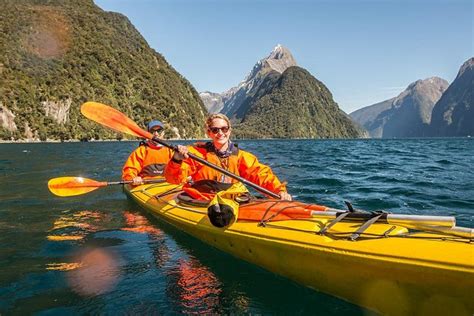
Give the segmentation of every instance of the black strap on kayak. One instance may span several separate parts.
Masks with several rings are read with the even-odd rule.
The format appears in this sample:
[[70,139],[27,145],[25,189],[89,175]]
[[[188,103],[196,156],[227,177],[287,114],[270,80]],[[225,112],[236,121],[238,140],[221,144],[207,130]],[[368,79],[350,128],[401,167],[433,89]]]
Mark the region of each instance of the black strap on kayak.
[[321,229],[318,233],[321,235],[323,235],[333,226],[337,223],[343,220],[346,216],[350,214],[352,212],[345,212],[338,215],[338,216],[327,225]]
[[318,234],[323,235],[332,227],[337,223],[341,221],[348,215],[356,212],[351,203],[347,201],[344,201],[348,209],[348,212],[341,213],[333,220],[327,225],[321,229],[318,233]]
[[362,233],[371,225],[381,218],[386,213],[382,212],[378,213],[373,213],[376,215],[367,221],[361,226],[360,226],[358,230],[349,237],[349,240],[354,241],[359,238]]

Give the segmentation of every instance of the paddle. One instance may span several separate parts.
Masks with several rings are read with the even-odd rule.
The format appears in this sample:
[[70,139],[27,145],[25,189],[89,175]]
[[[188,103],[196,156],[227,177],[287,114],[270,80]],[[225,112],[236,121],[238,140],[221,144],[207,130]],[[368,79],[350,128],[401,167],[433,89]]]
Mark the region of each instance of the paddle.
[[[64,197],[80,195],[85,194],[98,189],[104,187],[111,185],[115,185],[130,184],[134,182],[130,180],[126,181],[106,182],[96,181],[91,179],[80,177],[60,177],[48,180],[48,187],[50,191],[54,194],[58,196]],[[165,182],[165,179],[145,179],[143,183],[160,183]]]
[[[455,226],[455,219],[452,217],[393,214],[384,214],[383,221],[390,224],[414,228],[420,230],[438,232],[466,238],[473,238],[474,234],[474,229]],[[48,188],[55,195],[63,197],[74,196],[88,193],[103,187],[111,185],[120,185],[134,183],[131,180],[110,182],[98,181],[81,177],[61,177],[48,180]],[[275,210],[278,214],[273,220],[279,220],[298,219],[315,217],[333,219],[347,211],[333,209],[317,205],[310,205],[307,209],[302,207],[299,202],[285,202],[285,206],[289,203],[295,207],[291,208],[285,207],[285,210],[279,212]],[[252,209],[246,208],[240,210],[239,215],[239,219],[254,221],[261,221],[261,214]],[[350,213],[345,220],[367,220],[374,216],[372,213],[359,212]],[[145,179],[143,183],[164,183],[165,179]],[[245,210],[250,211],[246,213]],[[279,218],[282,216],[286,218]]]
[[[131,180],[110,182],[98,181],[82,177],[61,177],[48,180],[48,188],[55,195],[64,197],[84,194],[110,185],[120,185],[134,183]],[[336,218],[342,214],[349,213],[345,220],[367,220],[375,215],[367,212],[348,212],[316,205],[310,205],[301,212],[295,211],[303,206],[298,202],[287,202],[285,205],[289,204],[295,206],[282,213],[288,216],[294,214],[294,218],[302,218],[315,216],[331,219]],[[394,225],[405,225],[409,224],[416,225],[434,226],[450,228],[455,227],[455,218],[448,216],[435,216],[413,215],[396,214],[384,213],[380,219],[387,223]],[[250,220],[261,220],[261,214],[252,213],[243,218]],[[143,183],[164,183],[165,179],[145,179]]]
[[[81,113],[86,117],[100,124],[120,132],[134,136],[153,140],[153,141],[173,150],[177,151],[177,146],[172,145],[167,143],[162,140],[155,137],[150,133],[142,129],[133,121],[121,112],[109,106],[95,102],[86,102],[81,107]],[[228,171],[201,158],[188,152],[190,158],[218,171],[255,189],[260,192],[277,199],[281,199],[279,195]]]

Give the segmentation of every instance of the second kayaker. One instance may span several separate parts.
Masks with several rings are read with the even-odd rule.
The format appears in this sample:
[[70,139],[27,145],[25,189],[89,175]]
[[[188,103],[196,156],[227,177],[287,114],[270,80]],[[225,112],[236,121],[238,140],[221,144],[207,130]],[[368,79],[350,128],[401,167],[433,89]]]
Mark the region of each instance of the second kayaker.
[[213,195],[200,194],[199,189],[193,190],[193,183],[203,180],[211,180],[216,183],[217,187],[221,184],[229,184],[238,181],[229,177],[214,169],[189,158],[187,153],[189,152],[260,186],[279,195],[282,200],[292,200],[291,195],[287,192],[285,184],[281,182],[274,174],[269,166],[260,163],[255,155],[238,148],[230,139],[232,129],[230,120],[224,114],[211,114],[207,119],[205,124],[207,135],[211,138],[211,142],[201,143],[197,143],[189,147],[178,145],[178,150],[174,153],[173,157],[166,166],[164,174],[168,182],[177,184],[186,183],[184,187],[187,193],[194,198],[201,199],[211,199]]
[[[134,185],[138,185],[143,184],[143,179],[148,178],[164,177],[164,169],[166,165],[172,157],[173,153],[170,149],[154,142],[153,140],[148,140],[146,141],[142,141],[137,149],[131,153],[124,165],[122,171],[122,180],[132,180]],[[164,136],[164,127],[163,123],[157,120],[150,121],[147,126],[148,131],[153,134],[153,136],[162,139]]]

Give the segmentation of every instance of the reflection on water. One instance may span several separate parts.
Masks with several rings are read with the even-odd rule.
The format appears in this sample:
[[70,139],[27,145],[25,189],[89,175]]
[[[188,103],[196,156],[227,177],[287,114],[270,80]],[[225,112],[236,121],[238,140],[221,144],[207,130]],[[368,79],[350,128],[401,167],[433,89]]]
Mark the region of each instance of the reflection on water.
[[63,215],[58,219],[54,221],[53,226],[49,231],[50,233],[47,237],[48,240],[56,241],[77,240],[83,239],[86,235],[98,230],[100,221],[103,221],[104,214],[96,211],[91,211],[86,210],[82,211],[78,211],[73,213],[69,212]]
[[[79,295],[86,296],[91,296],[103,294],[111,290],[116,284],[120,274],[117,263],[117,255],[107,249],[97,248],[80,248],[70,256],[69,262],[49,263],[46,266],[46,270],[68,271],[65,277],[70,288]],[[48,240],[57,242],[74,241],[79,241],[91,234],[100,230],[105,217],[103,213],[96,211],[84,210],[72,212],[66,210],[63,215],[53,222],[53,226],[49,231]]]
[[163,231],[152,225],[145,216],[135,213],[126,210],[123,214],[125,221],[125,226],[122,230],[138,233],[147,234],[153,242],[152,251],[157,269],[161,270],[166,277],[166,292],[168,296],[175,298],[178,305],[173,307],[178,311],[185,313],[195,313],[193,312],[208,313],[215,312],[219,305],[219,295],[222,291],[220,287],[221,285],[216,276],[206,267],[201,264],[195,258],[181,255],[177,259],[172,254],[166,243]]
[[82,267],[82,263],[80,262],[76,262],[68,263],[62,262],[60,263],[47,263],[46,266],[46,270],[50,270],[67,271],[73,270],[78,268]]
[[[107,293],[123,291],[121,283],[123,278],[127,278],[127,270],[142,273],[156,271],[164,277],[164,288],[167,297],[173,301],[173,310],[180,313],[217,313],[220,309],[222,286],[218,278],[213,272],[184,250],[171,245],[164,232],[140,213],[127,210],[121,212],[123,219],[122,227],[117,230],[104,230],[103,224],[106,216],[99,211],[66,211],[57,219],[53,221],[47,240],[60,243],[79,243],[77,250],[67,256],[67,262],[46,263],[46,270],[54,270],[63,272],[68,288],[79,295],[85,297],[101,296]],[[147,256],[146,252],[150,253],[152,257],[145,269],[139,268],[141,264],[133,265],[134,259],[119,256],[135,242],[137,236],[145,236],[148,247],[140,247],[144,240],[139,237],[140,243],[132,246],[138,256]],[[245,311],[248,298],[241,296],[238,300],[241,309]],[[127,232],[123,236],[120,231]]]
[[[97,224],[104,218],[102,213],[95,211],[89,211],[85,210],[83,211],[74,211],[76,212],[65,211],[63,215],[53,222],[52,228],[48,231],[49,235],[46,236],[47,240],[59,242],[70,241],[78,241],[83,239],[86,235],[99,230],[99,226]],[[70,271],[81,268],[82,269],[89,269],[91,264],[90,259],[86,254],[84,259],[79,254],[73,262],[62,262],[46,263],[46,270]]]
[[158,237],[163,236],[163,232],[159,229],[155,227],[142,215],[138,214],[128,211],[124,211],[123,216],[125,220],[125,227],[120,228],[125,231],[129,231],[139,233],[146,233],[150,235],[154,238]]
[[179,308],[180,312],[187,313],[197,312],[206,314],[211,313],[217,313],[220,305],[220,301],[219,294],[222,292],[220,283],[216,276],[205,267],[200,264],[197,260],[188,258],[183,258],[177,261],[177,265],[165,272],[168,277],[167,296],[176,297],[176,301],[180,304],[181,308]]

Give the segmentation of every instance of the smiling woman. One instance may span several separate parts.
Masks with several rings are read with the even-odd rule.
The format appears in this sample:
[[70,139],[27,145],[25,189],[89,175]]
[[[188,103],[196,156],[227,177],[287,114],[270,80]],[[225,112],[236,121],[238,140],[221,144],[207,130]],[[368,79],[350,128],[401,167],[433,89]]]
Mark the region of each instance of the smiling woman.
[[[260,186],[276,194],[283,200],[291,200],[291,196],[286,192],[286,184],[281,182],[273,173],[270,167],[259,162],[256,156],[240,149],[230,139],[232,130],[230,120],[223,114],[211,114],[206,121],[206,132],[212,141],[205,143],[197,143],[188,147],[178,145],[172,159],[167,165],[165,169],[165,176],[168,182],[177,184],[187,182],[184,187],[191,196],[197,199],[212,199],[214,192],[209,195],[201,192],[193,187],[196,182],[209,180],[215,182],[217,186],[225,187],[225,184],[238,182],[233,178],[229,177],[218,170],[204,165],[198,161],[189,158],[188,152],[243,178]],[[189,178],[192,179],[193,184],[189,184]]]

